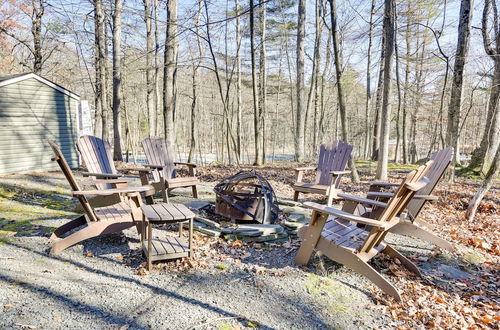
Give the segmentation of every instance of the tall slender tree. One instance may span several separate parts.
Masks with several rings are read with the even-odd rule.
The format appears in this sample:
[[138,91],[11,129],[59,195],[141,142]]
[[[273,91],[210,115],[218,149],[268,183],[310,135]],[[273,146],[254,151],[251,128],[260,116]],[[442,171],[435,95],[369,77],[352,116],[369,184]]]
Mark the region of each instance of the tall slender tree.
[[255,45],[255,10],[254,1],[250,0],[249,7],[250,23],[250,42],[251,60],[252,82],[253,105],[254,111],[254,144],[255,156],[254,165],[261,165],[261,131],[259,111],[259,103],[257,83],[256,57],[255,54],[256,50]]
[[[500,108],[499,104],[500,94],[500,24],[496,0],[485,0],[482,19],[482,26],[481,30],[483,39],[483,43],[485,51],[494,63],[494,72],[492,78],[488,104],[488,110],[485,122],[485,126],[479,149],[474,152],[471,163],[471,167],[481,166],[481,170],[484,174],[488,172],[495,156],[495,152],[500,142]],[[491,19],[493,23],[491,27],[492,33],[489,26]],[[493,39],[489,36],[493,33]]]
[[113,110],[113,135],[114,139],[113,152],[113,156],[114,160],[122,161],[121,136],[121,103],[122,99],[121,94],[121,40],[122,20],[123,0],[114,0],[113,23]]
[[472,18],[472,0],[461,0],[458,32],[458,36],[451,90],[450,102],[448,109],[448,116],[446,142],[449,146],[453,146],[454,150],[451,169],[449,177],[449,181],[453,181],[455,174],[455,165],[457,161],[457,156],[459,152],[458,148],[460,116],[462,101],[462,97],[464,74],[466,58],[468,52],[470,36],[470,26]]
[[305,50],[304,46],[305,38],[306,3],[305,0],[298,0],[298,11],[296,53],[296,73],[297,71],[296,80],[296,121],[294,141],[295,151],[295,159],[299,162],[303,160],[304,154],[304,142],[305,112],[303,99],[304,93],[304,62]]
[[154,5],[151,4],[151,0],[143,0],[144,10],[144,19],[146,30],[146,70],[145,68],[146,76],[146,105],[148,117],[148,124],[149,136],[154,136],[156,132],[156,102],[154,94],[155,88],[154,74],[155,68],[153,64],[154,56],[153,24],[152,19],[154,9]]
[[389,142],[390,128],[391,114],[390,97],[392,68],[392,64],[394,48],[394,0],[385,0],[384,11],[383,31],[384,37],[384,51],[385,55],[384,60],[383,85],[383,97],[381,111],[380,142],[376,175],[376,179],[381,180],[387,180],[387,170],[389,154]]
[[175,130],[174,114],[175,110],[175,73],[177,65],[177,0],[167,0],[167,19],[166,36],[164,57],[163,98],[164,136],[174,144],[176,139]]

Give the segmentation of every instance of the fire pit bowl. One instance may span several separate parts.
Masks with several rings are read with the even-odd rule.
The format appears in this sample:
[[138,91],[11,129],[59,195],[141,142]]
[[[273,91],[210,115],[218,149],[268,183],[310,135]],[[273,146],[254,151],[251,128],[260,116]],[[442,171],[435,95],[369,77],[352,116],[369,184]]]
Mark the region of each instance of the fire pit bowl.
[[257,222],[265,224],[274,223],[278,217],[279,209],[275,193],[268,181],[258,174],[254,169],[250,171],[242,171],[234,175],[225,178],[213,188],[216,194],[215,213],[222,216],[229,218],[234,221],[243,222]]

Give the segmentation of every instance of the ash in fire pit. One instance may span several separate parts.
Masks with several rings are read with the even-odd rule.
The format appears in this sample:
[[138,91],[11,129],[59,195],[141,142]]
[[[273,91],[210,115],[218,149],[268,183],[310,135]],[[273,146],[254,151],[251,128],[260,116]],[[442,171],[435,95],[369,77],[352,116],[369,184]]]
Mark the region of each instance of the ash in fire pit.
[[217,195],[215,209],[215,213],[239,222],[250,222],[254,221],[265,224],[274,223],[278,217],[279,209],[275,193],[268,181],[253,170],[251,171],[242,171],[234,175],[225,178],[215,186],[214,190]]

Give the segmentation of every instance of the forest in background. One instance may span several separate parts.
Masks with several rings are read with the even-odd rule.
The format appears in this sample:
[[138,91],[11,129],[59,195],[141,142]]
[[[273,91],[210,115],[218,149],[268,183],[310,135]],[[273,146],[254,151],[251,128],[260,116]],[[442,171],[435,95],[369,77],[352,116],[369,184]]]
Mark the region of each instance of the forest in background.
[[233,164],[251,161],[255,166],[274,160],[277,155],[292,154],[297,162],[315,157],[320,143],[341,139],[354,145],[354,158],[378,160],[377,179],[387,179],[387,162],[413,163],[448,145],[455,147],[455,160],[484,175],[497,170],[499,136],[500,30],[496,0],[477,1],[397,0],[269,0],[265,1],[153,0],[133,1],[113,0],[4,0],[0,8],[0,74],[32,71],[63,85],[87,99],[94,109],[94,134],[112,142],[116,160],[140,150],[140,142],[144,137],[158,135],[176,141],[177,151],[189,154],[189,160],[202,160],[201,155],[215,154],[218,162]]

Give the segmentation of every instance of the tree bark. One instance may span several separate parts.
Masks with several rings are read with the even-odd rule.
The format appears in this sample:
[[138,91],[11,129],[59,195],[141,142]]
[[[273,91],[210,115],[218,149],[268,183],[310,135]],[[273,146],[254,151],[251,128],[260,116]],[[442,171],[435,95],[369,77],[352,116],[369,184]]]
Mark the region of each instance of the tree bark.
[[241,135],[242,117],[242,92],[241,69],[241,59],[240,55],[241,39],[241,35],[240,18],[239,14],[240,10],[239,0],[235,0],[236,24],[236,31],[237,49],[236,53],[237,87],[237,101],[236,130],[237,150],[236,150],[238,158],[241,159],[242,155],[242,139]]
[[43,59],[42,56],[42,18],[44,14],[45,5],[44,0],[32,0],[33,13],[32,22],[32,26],[31,30],[33,38],[33,72],[40,75],[42,70]]
[[262,151],[261,164],[265,164],[265,156],[266,152],[265,143],[265,117],[267,102],[267,72],[266,68],[267,64],[266,57],[266,18],[267,10],[265,2],[261,4],[259,19],[260,21],[260,34],[261,32],[260,41],[259,68],[259,119],[260,127],[262,138]]
[[154,71],[153,61],[152,60],[154,56],[153,47],[154,47],[152,23],[152,8],[150,0],[143,0],[144,8],[144,18],[146,29],[146,108],[147,108],[149,136],[154,136],[156,129],[156,102],[154,94],[155,90]]
[[[500,113],[499,109],[500,87],[500,30],[497,5],[495,0],[485,0],[484,10],[483,8],[482,26],[481,30],[483,39],[483,43],[485,51],[494,62],[494,72],[491,84],[486,121],[479,149],[474,152],[470,167],[476,167],[481,166],[482,173],[487,173],[492,164],[495,155],[495,151],[500,142]],[[491,41],[489,34],[489,23],[491,12],[493,8],[493,25],[494,41]]]
[[457,45],[455,57],[454,69],[452,81],[450,101],[448,109],[448,121],[446,139],[446,143],[454,148],[452,163],[449,176],[449,181],[452,182],[455,176],[455,165],[457,161],[459,133],[460,110],[462,102],[463,79],[465,64],[465,60],[468,52],[470,35],[470,27],[472,16],[471,0],[461,0],[460,13],[459,20]]
[[371,1],[369,26],[368,37],[367,65],[366,82],[366,90],[365,113],[365,137],[363,157],[366,158],[368,157],[369,148],[370,144],[370,123],[369,116],[371,104],[371,58],[372,54],[373,32],[373,19],[375,8],[375,0]]
[[166,138],[175,144],[175,124],[174,120],[175,104],[175,78],[177,46],[177,0],[167,0],[167,20],[166,35],[164,61],[164,69],[163,104],[164,128],[164,134]]
[[385,52],[383,82],[383,98],[381,112],[380,146],[379,150],[376,177],[377,180],[387,180],[387,171],[389,151],[390,121],[391,110],[390,101],[391,78],[392,60],[394,49],[394,0],[385,0],[383,29],[384,37],[384,46]]
[[[338,104],[340,114],[342,138],[345,142],[349,142],[347,127],[347,111],[345,103],[345,97],[343,87],[343,81],[342,77],[343,73],[343,63],[341,51],[338,38],[337,19],[336,0],[329,0],[330,6],[332,37],[332,43],[334,52],[336,80]],[[349,157],[349,167],[351,171],[351,175],[353,182],[359,182],[359,176],[352,157]]]
[[190,148],[188,158],[188,162],[192,162],[196,148],[196,124],[197,118],[198,96],[197,90],[198,82],[198,70],[202,60],[203,56],[203,50],[199,31],[200,19],[202,8],[202,0],[198,0],[198,10],[197,14],[195,18],[195,27],[198,50],[198,60],[193,61],[192,70],[192,93],[191,116],[190,139]]
[[260,165],[261,161],[260,153],[261,145],[260,129],[259,114],[259,101],[257,87],[257,73],[256,69],[255,48],[255,14],[254,1],[250,0],[249,6],[250,6],[249,12],[250,14],[250,42],[251,60],[252,82],[253,105],[254,109],[254,146],[255,156],[254,165]]
[[121,136],[121,120],[120,116],[121,104],[121,28],[122,30],[121,23],[123,0],[115,0],[114,3],[113,28],[113,138],[114,136],[113,156],[114,160],[122,161]]
[[297,26],[296,59],[296,68],[297,72],[296,81],[296,123],[294,140],[295,152],[295,160],[298,162],[302,162],[304,155],[304,133],[305,123],[304,112],[305,112],[303,99],[304,93],[304,62],[305,48],[304,50],[305,32],[306,4],[304,0],[298,0],[298,21]]

